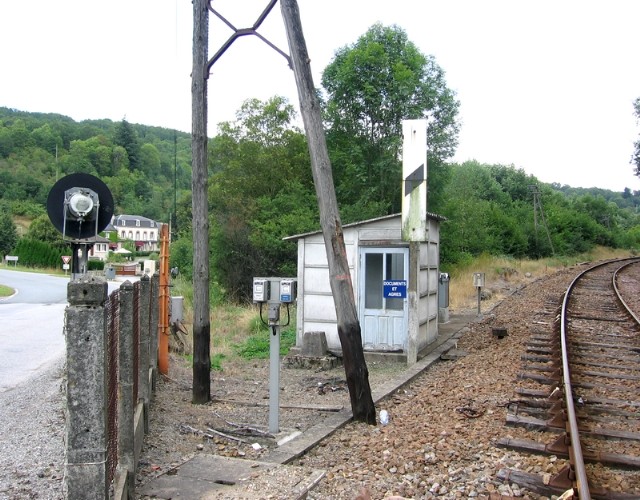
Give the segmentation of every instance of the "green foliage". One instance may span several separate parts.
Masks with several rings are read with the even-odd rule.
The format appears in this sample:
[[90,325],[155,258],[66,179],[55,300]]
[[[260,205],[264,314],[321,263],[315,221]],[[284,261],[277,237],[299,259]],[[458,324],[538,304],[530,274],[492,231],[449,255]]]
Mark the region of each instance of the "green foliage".
[[17,228],[10,214],[7,210],[0,207],[0,261],[6,255],[11,254],[11,252],[15,246],[18,240]]
[[90,259],[89,259],[87,263],[87,267],[88,271],[100,271],[104,270],[105,264],[102,260]]
[[222,353],[215,353],[211,355],[210,359],[210,363],[211,369],[218,372],[222,372],[223,371],[222,362],[225,358],[226,356]]
[[406,32],[397,26],[386,27],[376,23],[353,44],[340,49],[322,74],[322,84],[328,95],[325,116],[329,126],[328,139],[331,149],[335,183],[340,202],[351,205],[361,200],[385,200],[388,212],[399,212],[401,198],[398,193],[401,177],[402,120],[433,117],[428,130],[428,141],[432,186],[432,196],[442,184],[436,180],[440,171],[437,167],[454,154],[457,143],[458,125],[456,119],[459,106],[454,93],[447,87],[443,71],[432,56],[424,56],[408,38]]
[[132,126],[124,119],[116,126],[113,141],[116,145],[123,147],[126,151],[130,169],[134,170],[139,168],[140,162],[141,147],[136,133]]
[[281,241],[283,237],[317,227],[317,206],[304,135],[292,124],[295,117],[294,109],[284,98],[274,97],[264,103],[255,99],[245,102],[237,115],[237,122],[220,124],[220,134],[210,143],[210,169],[213,173],[210,179],[209,192],[211,267],[213,277],[223,287],[227,296],[235,301],[246,300],[249,295],[252,277],[256,275],[291,273],[295,264],[295,244]]
[[29,227],[27,237],[32,240],[40,241],[48,244],[54,247],[66,247],[68,246],[63,240],[62,234],[55,228],[46,214],[42,214],[35,218]]
[[[29,113],[0,107],[0,200],[11,201],[14,215],[36,216],[43,212],[49,190],[60,177],[77,172],[90,173],[103,179],[112,192],[116,205],[115,212],[137,214],[157,220],[168,220],[173,209],[174,185],[178,199],[190,189],[190,135],[161,128],[130,124],[125,121],[118,123],[107,120],[91,120],[78,123],[67,117],[55,114]],[[38,212],[31,209],[34,205],[40,207]]]
[[[441,261],[446,265],[465,261],[484,252],[518,258],[536,258],[557,255],[575,255],[589,251],[596,245],[635,249],[638,245],[637,228],[640,218],[635,209],[620,209],[613,199],[608,200],[602,193],[574,192],[569,196],[551,187],[542,185],[535,178],[512,166],[484,165],[472,161],[450,167],[450,179],[444,191],[444,201],[439,212],[449,219],[442,224],[441,245]],[[539,189],[543,213],[534,214],[532,185]]]
[[38,204],[31,200],[15,200],[8,203],[10,213],[17,216],[24,216],[29,218],[34,219],[39,216],[47,213],[43,205]]
[[20,264],[27,267],[54,268],[58,268],[62,265],[61,256],[70,254],[70,250],[68,247],[62,248],[53,246],[43,241],[26,238],[21,238],[18,242],[14,250],[14,254],[18,256]]
[[[234,346],[235,352],[241,357],[248,360],[253,359],[265,359],[269,358],[270,352],[270,337],[272,334],[270,328],[263,324],[258,317],[252,323],[252,334],[243,342]],[[289,351],[291,347],[295,345],[296,339],[296,332],[294,326],[289,326],[281,329],[280,334],[280,355],[285,356]]]
[[188,280],[192,280],[193,258],[193,244],[190,235],[187,235],[172,242],[170,246],[170,268],[177,267],[181,276]]

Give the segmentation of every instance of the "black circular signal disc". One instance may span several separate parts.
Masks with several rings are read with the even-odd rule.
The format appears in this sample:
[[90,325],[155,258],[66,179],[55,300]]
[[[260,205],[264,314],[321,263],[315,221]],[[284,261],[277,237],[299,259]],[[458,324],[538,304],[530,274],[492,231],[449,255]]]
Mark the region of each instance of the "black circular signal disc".
[[[113,215],[114,207],[113,197],[109,189],[103,181],[92,175],[84,173],[75,173],[66,176],[57,181],[49,192],[47,200],[47,209],[48,215],[54,227],[68,238],[73,239],[85,239],[95,236],[96,232],[101,232],[108,226]],[[66,191],[73,188],[89,188],[97,194],[99,203],[97,221],[93,220],[82,223],[76,220],[65,219],[65,195]]]

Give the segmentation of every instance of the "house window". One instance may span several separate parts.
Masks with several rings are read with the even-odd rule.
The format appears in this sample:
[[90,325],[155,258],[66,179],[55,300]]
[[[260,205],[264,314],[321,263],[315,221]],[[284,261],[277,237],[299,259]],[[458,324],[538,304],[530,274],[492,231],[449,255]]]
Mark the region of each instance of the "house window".
[[136,240],[140,240],[140,232],[138,231],[136,231]]
[[132,240],[133,238],[133,233],[131,230],[128,235],[128,239]]
[[143,240],[145,240],[146,242],[147,238],[147,232],[145,232],[147,231],[143,232]]
[[122,226],[126,226],[126,220],[123,219],[120,221]]
[[138,219],[136,219],[136,227],[140,227],[140,220]]
[[126,238],[126,232],[123,230],[121,233],[121,238],[124,238],[122,239]]

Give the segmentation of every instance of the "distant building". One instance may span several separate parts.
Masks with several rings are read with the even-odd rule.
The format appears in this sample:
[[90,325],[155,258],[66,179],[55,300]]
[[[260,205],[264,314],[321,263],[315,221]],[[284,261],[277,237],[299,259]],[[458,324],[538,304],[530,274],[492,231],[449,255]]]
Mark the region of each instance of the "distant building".
[[104,261],[108,260],[109,252],[109,247],[110,241],[106,238],[99,235],[94,238],[91,238],[86,241],[94,242],[88,253],[89,258],[98,259]]
[[105,235],[108,239],[112,232],[116,232],[118,237],[118,244],[111,242],[111,250],[115,251],[121,248],[124,241],[133,241],[136,251],[148,252],[159,251],[159,229],[161,224],[146,217],[134,215],[119,215],[112,217],[111,223],[105,229]]

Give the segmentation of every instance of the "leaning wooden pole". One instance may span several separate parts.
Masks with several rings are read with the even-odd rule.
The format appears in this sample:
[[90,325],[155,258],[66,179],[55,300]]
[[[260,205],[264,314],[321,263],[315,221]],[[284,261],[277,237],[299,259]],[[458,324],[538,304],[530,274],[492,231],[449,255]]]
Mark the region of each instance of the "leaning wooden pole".
[[375,424],[376,420],[375,406],[372,397],[362,343],[360,325],[357,316],[351,276],[347,259],[341,221],[339,213],[319,102],[316,96],[306,45],[302,29],[297,0],[281,0],[281,8],[291,55],[292,64],[298,91],[301,111],[307,138],[315,187],[319,205],[320,219],[327,254],[330,276],[330,281],[337,317],[337,327],[343,353],[343,360],[354,420]]
[[208,188],[207,135],[207,98],[208,28],[208,0],[193,0],[193,49],[192,88],[192,202],[193,254],[193,340],[194,344],[192,402],[198,404],[207,403],[210,399],[210,329],[209,280],[209,229],[207,192]]

